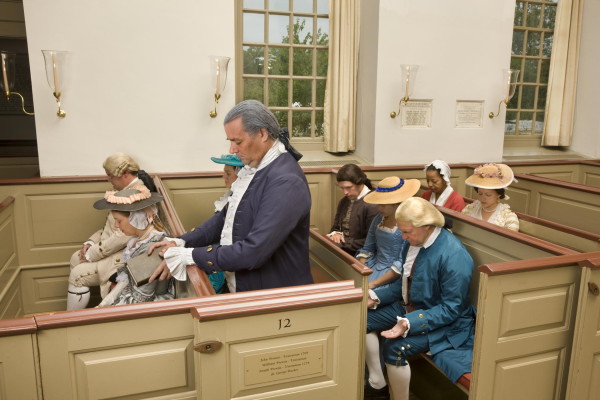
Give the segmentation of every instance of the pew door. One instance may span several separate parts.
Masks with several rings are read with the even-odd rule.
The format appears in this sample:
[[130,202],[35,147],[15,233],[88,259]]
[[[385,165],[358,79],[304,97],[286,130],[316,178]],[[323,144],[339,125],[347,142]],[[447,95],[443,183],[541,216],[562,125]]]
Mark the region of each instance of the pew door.
[[199,399],[205,400],[224,399],[291,399],[295,400],[336,399],[357,399],[362,397],[363,367],[359,361],[365,334],[362,315],[366,311],[362,289],[354,287],[312,294],[308,288],[306,293],[287,297],[275,297],[255,300],[249,299],[241,303],[215,303],[194,308],[191,313],[195,318],[195,344],[196,384]]
[[575,329],[567,395],[568,400],[600,399],[600,257],[583,263],[580,291],[578,313]]
[[18,335],[0,336],[0,400],[23,399],[35,399],[40,398],[37,371],[36,355],[35,350],[37,346],[36,342],[35,333],[25,333]]

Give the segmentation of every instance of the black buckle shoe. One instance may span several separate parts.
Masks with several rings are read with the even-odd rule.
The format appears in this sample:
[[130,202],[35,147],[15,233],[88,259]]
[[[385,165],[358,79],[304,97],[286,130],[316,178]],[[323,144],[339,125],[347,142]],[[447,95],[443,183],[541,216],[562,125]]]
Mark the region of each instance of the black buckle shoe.
[[389,400],[390,396],[387,385],[380,389],[376,389],[371,386],[367,383],[364,386],[364,400]]

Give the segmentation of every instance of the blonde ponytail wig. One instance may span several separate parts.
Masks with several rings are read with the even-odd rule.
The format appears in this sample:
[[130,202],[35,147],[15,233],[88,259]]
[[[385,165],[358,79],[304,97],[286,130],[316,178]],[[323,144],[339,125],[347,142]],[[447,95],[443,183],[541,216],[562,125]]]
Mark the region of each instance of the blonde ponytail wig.
[[111,155],[105,160],[102,167],[115,177],[121,177],[125,172],[129,172],[136,176],[140,168],[137,162],[133,158],[128,155],[124,153],[119,152]]
[[435,206],[425,199],[418,197],[411,197],[400,204],[396,211],[395,216],[397,222],[410,222],[413,226],[418,227],[433,225],[439,227],[443,227],[445,222],[443,215],[435,208]]

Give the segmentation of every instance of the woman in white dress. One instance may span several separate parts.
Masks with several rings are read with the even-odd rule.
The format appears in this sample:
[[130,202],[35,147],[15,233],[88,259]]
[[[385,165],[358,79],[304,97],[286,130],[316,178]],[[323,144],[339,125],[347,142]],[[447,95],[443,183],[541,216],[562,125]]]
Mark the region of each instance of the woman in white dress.
[[511,168],[504,164],[489,163],[480,166],[475,169],[473,174],[464,181],[467,185],[475,187],[477,194],[477,200],[465,207],[462,212],[465,214],[514,231],[519,231],[519,221],[516,214],[512,212],[509,205],[498,201],[502,199],[508,200],[509,198],[505,192],[505,188],[515,181],[514,174]]

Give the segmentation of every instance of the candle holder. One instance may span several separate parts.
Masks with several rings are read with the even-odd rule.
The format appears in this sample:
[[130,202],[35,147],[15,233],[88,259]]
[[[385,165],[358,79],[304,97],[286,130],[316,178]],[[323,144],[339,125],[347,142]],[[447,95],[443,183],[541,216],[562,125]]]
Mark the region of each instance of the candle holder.
[[58,106],[58,110],[56,114],[59,118],[63,118],[66,116],[66,112],[61,108],[61,99],[62,91],[64,88],[64,72],[66,61],[67,51],[45,50],[41,50],[44,56],[47,82],[52,91]]
[[7,101],[11,101],[10,100],[11,95],[16,95],[21,98],[22,109],[25,114],[30,115],[34,115],[34,113],[26,111],[24,105],[24,98],[20,93],[12,91],[14,87],[15,81],[15,73],[16,57],[16,53],[12,53],[4,51],[0,51],[0,67],[2,71],[2,78],[0,81],[0,87],[6,96]]
[[217,115],[217,106],[220,99],[221,95],[225,88],[227,77],[227,70],[230,59],[229,57],[219,56],[210,56],[209,59],[211,71],[212,81],[212,85],[215,89],[214,98],[214,109],[210,111],[209,116],[214,119]]
[[506,97],[499,102],[498,109],[497,113],[490,112],[488,116],[491,119],[497,117],[500,113],[502,102],[507,106],[510,101],[515,93],[518,82],[518,78],[520,70],[512,69],[503,69],[503,80],[506,84]]
[[403,104],[409,101],[411,96],[414,91],[414,87],[419,66],[415,65],[401,64],[401,80],[402,84],[401,89],[401,94],[402,96],[399,102],[399,108],[397,112],[393,110],[390,114],[390,117],[393,118],[400,114],[400,110]]

